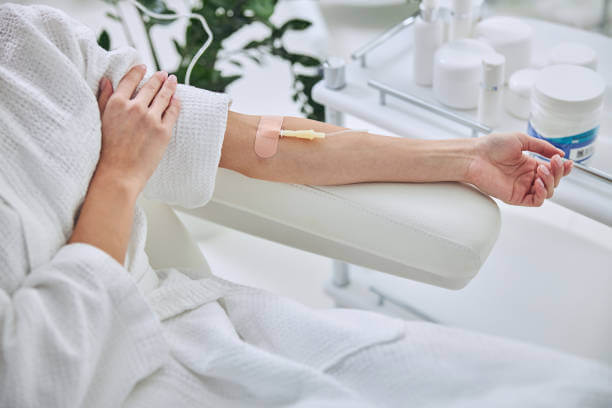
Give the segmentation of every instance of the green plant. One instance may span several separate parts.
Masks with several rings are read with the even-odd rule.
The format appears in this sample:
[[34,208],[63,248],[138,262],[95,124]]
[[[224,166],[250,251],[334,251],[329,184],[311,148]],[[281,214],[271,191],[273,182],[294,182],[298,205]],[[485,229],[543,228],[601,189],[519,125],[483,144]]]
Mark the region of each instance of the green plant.
[[[222,93],[233,82],[242,77],[242,73],[233,75],[224,75],[218,66],[221,61],[229,62],[239,69],[243,67],[243,58],[247,58],[257,64],[262,64],[264,55],[274,56],[289,62],[293,80],[293,100],[300,104],[302,113],[310,119],[324,120],[324,108],[312,99],[312,88],[321,78],[320,67],[321,61],[315,57],[290,52],[283,44],[283,37],[289,30],[300,31],[307,29],[312,23],[302,19],[293,19],[280,26],[274,25],[270,20],[278,0],[204,0],[201,5],[192,8],[191,12],[203,16],[207,21],[213,33],[213,41],[202,58],[198,62],[191,75],[190,81],[191,85]],[[180,82],[184,82],[187,66],[208,37],[198,21],[190,21],[186,29],[185,44],[174,41],[175,48],[181,58],[175,73]],[[254,23],[261,23],[269,29],[269,35],[262,39],[252,41],[238,49],[225,50],[222,43],[240,29]],[[154,26],[168,24],[168,21],[151,18],[140,13],[154,61],[158,70],[161,64],[150,34]],[[141,4],[153,11],[164,14],[172,14],[163,0],[140,0]],[[103,31],[99,38],[99,45],[110,50],[111,40],[107,32]],[[108,13],[108,17],[121,22],[121,16]],[[116,5],[119,0],[104,0],[105,2]]]

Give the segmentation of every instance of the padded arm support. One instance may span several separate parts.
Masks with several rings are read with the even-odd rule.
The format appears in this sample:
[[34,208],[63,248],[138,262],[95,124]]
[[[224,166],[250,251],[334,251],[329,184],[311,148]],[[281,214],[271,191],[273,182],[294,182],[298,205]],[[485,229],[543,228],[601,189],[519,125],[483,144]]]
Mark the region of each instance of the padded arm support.
[[307,251],[403,277],[452,289],[462,288],[475,276],[486,259],[496,240],[500,229],[500,214],[496,203],[470,186],[454,183],[411,184],[389,183],[358,184],[332,187],[318,187],[268,182],[249,178],[229,170],[219,169],[213,200],[204,207],[191,210],[177,209],[231,228]]

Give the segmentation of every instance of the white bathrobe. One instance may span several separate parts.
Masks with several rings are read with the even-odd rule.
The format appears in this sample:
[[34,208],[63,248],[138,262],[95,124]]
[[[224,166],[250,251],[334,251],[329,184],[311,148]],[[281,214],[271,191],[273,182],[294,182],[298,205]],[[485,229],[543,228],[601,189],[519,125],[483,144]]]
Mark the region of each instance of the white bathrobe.
[[[152,271],[144,251],[146,219],[137,209],[126,265],[121,265],[99,249],[83,244],[66,245],[100,153],[100,122],[95,95],[101,76],[110,76],[115,84],[138,58],[134,50],[107,52],[99,48],[90,30],[52,8],[1,5],[0,16],[0,407],[281,407],[357,407],[361,406],[390,407],[612,407],[612,371],[607,366],[523,344],[425,323],[409,323],[371,313],[338,309],[317,311],[267,293],[214,278],[197,281],[189,271]],[[183,107],[169,149],[146,189],[147,196],[183,206],[201,206],[208,201],[212,193],[225,128],[229,97],[180,85],[178,92]]]

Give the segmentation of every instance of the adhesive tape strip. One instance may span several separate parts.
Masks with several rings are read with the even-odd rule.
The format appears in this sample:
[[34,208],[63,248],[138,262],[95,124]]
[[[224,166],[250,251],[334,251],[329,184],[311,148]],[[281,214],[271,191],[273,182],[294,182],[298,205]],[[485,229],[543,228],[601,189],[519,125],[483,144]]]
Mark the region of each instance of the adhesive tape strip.
[[255,139],[255,143],[254,150],[257,155],[262,158],[269,158],[275,155],[277,151],[283,120],[283,116],[261,116]]

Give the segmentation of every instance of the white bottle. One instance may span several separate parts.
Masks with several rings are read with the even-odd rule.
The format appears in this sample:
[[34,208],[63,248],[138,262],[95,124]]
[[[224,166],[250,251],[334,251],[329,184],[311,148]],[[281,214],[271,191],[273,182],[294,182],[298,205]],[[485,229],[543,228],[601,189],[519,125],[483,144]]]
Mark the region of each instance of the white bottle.
[[427,86],[432,86],[433,72],[434,55],[436,51],[443,42],[444,33],[442,21],[438,17],[438,0],[423,0],[420,6],[421,12],[414,25],[414,49],[413,70],[414,80],[418,85]]
[[457,40],[470,37],[472,33],[473,17],[473,9],[472,0],[452,0],[452,14],[450,26],[449,41]]
[[478,121],[483,124],[492,128],[497,127],[500,123],[502,107],[502,95],[505,79],[504,73],[505,69],[505,56],[496,53],[488,55],[483,58],[483,77],[479,94],[478,113]]

